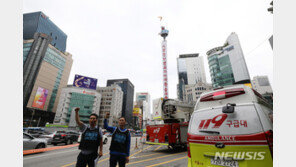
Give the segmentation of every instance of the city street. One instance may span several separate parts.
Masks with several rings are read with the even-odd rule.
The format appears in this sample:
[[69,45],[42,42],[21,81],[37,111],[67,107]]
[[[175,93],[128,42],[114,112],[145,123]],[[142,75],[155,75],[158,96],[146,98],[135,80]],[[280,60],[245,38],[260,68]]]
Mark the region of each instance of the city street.
[[[147,166],[153,167],[154,166],[164,167],[165,166],[176,167],[187,166],[187,151],[174,151],[168,150],[167,146],[151,145],[143,145],[139,143],[139,136],[138,139],[138,149],[135,149],[136,137],[132,137],[131,145],[130,162],[126,166],[142,167]],[[76,163],[76,158],[80,151],[77,147],[68,148],[29,155],[23,157],[23,166],[26,167],[74,167]],[[108,138],[108,143],[104,145],[103,150],[103,155],[98,162],[97,166],[101,166],[108,167],[109,165],[109,149],[111,138]],[[48,146],[51,147],[51,145]]]

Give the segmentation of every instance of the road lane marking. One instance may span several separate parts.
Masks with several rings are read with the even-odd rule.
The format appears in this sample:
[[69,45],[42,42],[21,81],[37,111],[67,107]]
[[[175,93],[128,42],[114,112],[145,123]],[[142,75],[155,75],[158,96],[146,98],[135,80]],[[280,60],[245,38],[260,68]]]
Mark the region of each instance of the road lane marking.
[[140,158],[154,155],[160,154],[162,153],[156,153],[152,154],[144,155],[136,157],[132,157],[133,159],[138,158]]
[[154,150],[155,151],[162,147],[162,145],[161,145]]
[[166,143],[160,143],[150,142],[146,142],[146,144],[159,145],[163,145],[168,146],[168,144]]
[[153,146],[152,144],[151,146],[149,146],[145,148],[144,149],[137,152],[129,156],[131,157],[149,148]]
[[[62,166],[60,167],[66,167],[76,164],[76,161]],[[102,157],[107,154],[109,154],[109,152],[104,154],[103,155]]]
[[[149,146],[145,148],[144,149],[137,152],[129,156],[131,157],[143,151],[144,150],[148,149],[149,148],[153,146]],[[107,157],[109,158],[106,158],[102,160],[98,161],[98,163],[100,163],[109,159],[111,157]]]
[[176,155],[183,154],[183,152],[181,153],[177,153],[175,154],[162,156],[148,159],[137,161],[132,162],[125,165],[130,165],[142,162],[153,160],[163,158],[172,156]]
[[187,158],[189,156],[185,156],[180,158],[179,158],[167,161],[156,164],[148,166],[145,167],[152,167],[160,165],[169,163],[175,161]]
[[23,157],[23,160],[26,160],[34,158],[46,157],[52,155],[63,153],[75,151],[80,151],[77,149],[72,149],[74,150],[70,150],[62,152],[53,153],[51,154],[41,155],[37,156],[39,155],[32,157]]

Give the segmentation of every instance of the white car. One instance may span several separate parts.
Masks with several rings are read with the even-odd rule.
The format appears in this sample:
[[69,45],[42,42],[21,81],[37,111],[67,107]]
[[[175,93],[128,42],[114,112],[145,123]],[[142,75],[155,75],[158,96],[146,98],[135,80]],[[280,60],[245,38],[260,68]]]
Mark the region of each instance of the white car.
[[[108,137],[105,135],[103,135],[103,144],[106,144],[108,141]],[[79,134],[80,132],[77,142],[80,143],[82,134],[80,131]]]
[[36,138],[26,133],[23,133],[23,150],[37,149],[42,148],[46,148],[47,146],[47,141],[44,139]]

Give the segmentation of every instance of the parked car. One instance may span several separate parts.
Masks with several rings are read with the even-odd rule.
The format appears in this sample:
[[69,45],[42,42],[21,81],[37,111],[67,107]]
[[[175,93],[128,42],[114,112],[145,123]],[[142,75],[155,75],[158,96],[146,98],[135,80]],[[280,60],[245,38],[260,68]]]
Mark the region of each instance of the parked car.
[[67,132],[65,131],[57,131],[54,135],[51,142],[54,145],[56,145],[60,143],[65,143],[65,145],[72,144],[73,142],[73,138],[72,140],[71,135],[67,134]]
[[53,138],[57,131],[53,132],[49,133],[51,132],[46,132],[38,137],[41,138],[48,140],[47,141],[48,146],[49,144],[53,144],[52,143]]
[[45,130],[44,128],[38,127],[25,127],[24,129],[23,127],[23,132],[24,132],[31,135],[32,136],[36,138],[37,138],[41,135],[44,134]]
[[74,142],[77,142],[79,135],[80,135],[79,132],[72,131],[68,131],[67,133],[66,131],[67,135],[69,135],[70,140]]
[[[108,141],[108,137],[105,135],[103,135],[103,144],[106,144]],[[79,134],[80,132],[77,142],[80,143],[82,134],[80,131]]]
[[272,122],[273,113],[272,106],[256,91],[244,85],[237,85],[233,86],[229,86],[209,92],[203,93],[197,102],[195,108],[195,110],[191,117],[188,130],[188,167],[203,166],[229,166],[233,167],[260,166],[272,166],[273,162],[272,154],[273,152],[273,120]]
[[27,133],[23,133],[23,150],[37,149],[42,148],[46,148],[47,146],[47,141],[44,139],[36,138]]

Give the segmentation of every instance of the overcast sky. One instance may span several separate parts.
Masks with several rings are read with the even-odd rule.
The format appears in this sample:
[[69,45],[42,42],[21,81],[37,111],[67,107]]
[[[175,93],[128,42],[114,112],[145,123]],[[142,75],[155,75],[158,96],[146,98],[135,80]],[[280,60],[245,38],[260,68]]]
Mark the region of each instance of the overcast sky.
[[[179,54],[199,53],[204,59],[207,82],[211,82],[206,54],[207,51],[215,47],[223,45],[231,32],[237,32],[251,78],[258,75],[267,75],[273,86],[273,54],[268,39],[273,33],[273,15],[266,10],[270,5],[271,0],[152,0],[50,0],[46,1],[34,0],[23,0],[23,13],[41,11],[46,15],[61,29],[68,35],[66,51],[73,55],[73,63],[68,83],[72,84],[75,74],[84,75],[98,79],[98,86],[105,87],[108,79],[116,79],[127,78],[135,85],[135,92],[149,92],[152,100],[163,96],[161,44],[162,38],[158,35],[161,25],[165,25],[169,32],[167,39],[168,55],[168,74],[169,98],[177,98],[177,84],[178,80],[176,59]],[[163,16],[162,24],[158,16]]]

